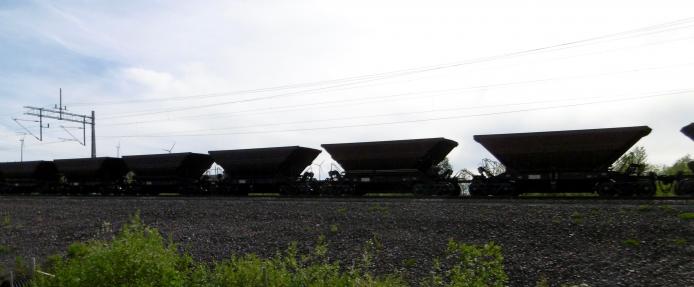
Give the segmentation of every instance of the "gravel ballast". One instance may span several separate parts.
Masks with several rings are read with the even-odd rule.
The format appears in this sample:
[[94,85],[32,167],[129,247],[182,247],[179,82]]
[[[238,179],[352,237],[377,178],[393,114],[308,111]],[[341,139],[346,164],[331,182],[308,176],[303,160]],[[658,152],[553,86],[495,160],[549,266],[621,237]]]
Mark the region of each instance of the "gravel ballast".
[[552,285],[585,283],[591,286],[694,286],[694,221],[677,217],[684,212],[694,212],[691,201],[658,202],[654,201],[544,200],[358,199],[188,198],[0,197],[0,269],[9,270],[18,256],[28,259],[34,257],[40,261],[53,254],[64,252],[71,242],[110,237],[110,229],[116,230],[138,210],[144,222],[170,236],[196,258],[208,261],[225,259],[234,254],[255,253],[266,258],[284,250],[294,240],[304,251],[314,245],[320,235],[326,235],[330,258],[347,265],[361,257],[363,244],[376,236],[383,246],[376,263],[378,273],[401,272],[409,282],[416,283],[429,274],[434,258],[443,256],[448,239],[479,244],[493,241],[502,246],[511,286],[534,286],[540,277],[546,277]]

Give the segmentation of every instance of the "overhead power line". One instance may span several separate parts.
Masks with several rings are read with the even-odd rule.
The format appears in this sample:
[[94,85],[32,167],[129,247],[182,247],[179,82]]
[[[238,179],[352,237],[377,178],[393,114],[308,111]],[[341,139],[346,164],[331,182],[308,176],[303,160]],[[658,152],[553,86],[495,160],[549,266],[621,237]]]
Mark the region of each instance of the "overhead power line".
[[604,98],[602,97],[594,97],[584,98],[573,98],[553,100],[531,101],[512,103],[471,106],[448,108],[434,109],[419,111],[392,113],[382,113],[369,115],[355,116],[339,117],[320,119],[303,120],[299,121],[283,122],[268,123],[252,125],[242,126],[222,127],[218,128],[200,129],[182,130],[176,131],[182,133],[186,132],[217,131],[225,131],[251,128],[288,125],[323,122],[349,120],[397,116],[408,115],[421,114],[458,111],[467,110],[474,110],[494,108],[516,106],[562,102],[566,102],[589,99]]
[[[641,68],[593,74],[585,74],[563,77],[555,77],[522,81],[509,82],[445,89],[402,93],[379,96],[369,96],[365,97],[315,102],[300,104],[271,107],[266,107],[201,115],[183,116],[176,117],[175,120],[192,119],[216,119],[268,113],[285,112],[317,107],[326,107],[338,105],[342,107],[386,101],[394,99],[398,99],[403,100],[420,98],[420,96],[425,95],[429,98],[448,95],[454,92],[460,92],[493,89],[519,85],[543,83],[561,80],[575,79],[616,75],[665,69],[686,67],[694,65],[694,62],[675,65]],[[171,119],[154,119],[150,120],[143,120],[105,124],[102,126],[124,126],[150,123],[171,121]]]
[[[361,83],[414,74],[475,64],[502,59],[528,55],[543,52],[548,52],[555,51],[608,41],[619,40],[650,35],[654,34],[693,27],[694,17],[671,22],[615,33],[598,36],[575,41],[568,42],[493,56],[482,57],[460,62],[421,67],[382,73],[373,74],[340,79],[300,84],[295,85],[323,85],[337,82],[338,84],[325,86],[313,89],[242,99],[217,103],[191,106],[162,110],[154,110],[120,114],[104,117],[104,119],[139,116],[183,111],[213,107],[224,105],[266,100],[333,88],[347,86]],[[241,93],[256,92],[263,89],[257,89],[255,90],[250,90],[230,92],[228,93]],[[184,98],[200,98],[200,95],[196,96],[179,97],[179,99]],[[274,88],[266,88],[269,89],[278,89],[284,86],[279,86]],[[213,96],[219,96],[226,93],[220,93]]]
[[618,102],[639,100],[669,96],[690,93],[694,92],[693,88],[685,90],[679,90],[662,92],[645,96],[623,98],[599,101],[594,101],[582,103],[559,105],[521,109],[505,111],[481,113],[461,115],[408,120],[394,121],[371,123],[344,125],[328,126],[304,128],[277,130],[249,131],[221,133],[208,133],[155,135],[119,135],[101,136],[111,138],[150,138],[173,137],[210,136],[242,135],[243,134],[264,134],[273,133],[296,132],[325,130],[362,127],[382,126],[415,123],[468,118],[518,113],[547,110],[559,109],[600,104]]

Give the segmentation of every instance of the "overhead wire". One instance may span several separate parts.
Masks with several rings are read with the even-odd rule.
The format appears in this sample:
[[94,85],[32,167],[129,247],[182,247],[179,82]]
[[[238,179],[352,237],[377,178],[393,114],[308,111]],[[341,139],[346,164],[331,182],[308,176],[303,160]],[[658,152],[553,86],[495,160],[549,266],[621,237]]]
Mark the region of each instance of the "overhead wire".
[[[456,67],[507,58],[520,56],[542,52],[546,52],[559,50],[576,47],[589,44],[598,43],[603,40],[607,41],[638,37],[659,33],[692,27],[690,22],[694,22],[694,18],[687,18],[676,21],[615,33],[542,47],[492,56],[483,57],[455,63],[444,64],[433,66],[423,67],[363,76],[353,77],[358,78],[357,83],[367,82],[406,75]],[[201,109],[223,105],[242,103],[265,100],[294,95],[314,91],[322,90],[349,85],[355,85],[354,81],[335,85],[306,90],[242,99],[211,104],[198,105],[164,110],[153,110],[119,114],[103,117],[105,119],[146,115]]]
[[[267,107],[234,111],[196,116],[182,116],[176,117],[176,120],[203,118],[208,118],[217,119],[242,116],[252,114],[264,114],[261,112],[269,113],[293,111],[309,108],[339,105],[342,107],[347,106],[385,101],[397,98],[403,100],[420,98],[419,95],[428,95],[428,98],[448,95],[453,92],[473,91],[507,87],[512,86],[556,81],[563,80],[586,78],[599,77],[666,69],[686,67],[694,65],[694,62],[684,64],[641,68],[593,74],[586,74],[564,77],[554,77],[530,80],[472,86],[455,88],[424,91],[400,93],[381,96],[374,96],[336,100],[324,101],[294,105],[271,107]],[[144,120],[116,123],[110,123],[102,124],[102,126],[124,126],[158,122],[171,121],[171,119],[157,119],[153,120]]]
[[209,136],[221,136],[232,135],[255,134],[280,133],[290,132],[313,131],[335,129],[393,125],[436,121],[498,115],[536,111],[558,109],[591,105],[618,102],[638,100],[662,97],[687,93],[692,93],[694,90],[688,89],[686,90],[679,90],[663,92],[646,96],[634,97],[630,97],[615,99],[572,104],[549,106],[494,112],[461,115],[429,118],[397,121],[357,124],[302,128],[279,130],[248,131],[240,132],[218,133],[175,134],[160,135],[111,135],[99,136],[105,138],[151,138],[174,137]]
[[337,121],[359,119],[363,119],[383,117],[388,117],[406,115],[420,114],[457,111],[495,108],[502,107],[550,103],[557,102],[564,102],[582,100],[599,98],[603,97],[584,97],[582,98],[571,98],[555,100],[530,101],[513,103],[486,105],[471,106],[448,108],[424,110],[420,111],[403,112],[395,113],[383,113],[368,115],[357,116],[339,117],[285,122],[259,124],[253,125],[242,126],[224,127],[204,129],[184,130],[177,130],[177,132],[211,131],[244,129],[249,128],[289,125],[307,123]]
[[[678,41],[694,39],[694,37],[685,37],[683,38],[678,38],[665,41],[661,41],[645,44],[641,44],[636,46],[622,47],[605,51],[592,52],[566,57],[561,57],[550,59],[550,61],[567,59],[571,58],[587,56],[591,55],[609,53],[619,51],[626,49],[640,48],[640,47],[664,44]],[[229,111],[224,113],[214,113],[212,114],[208,113],[195,115],[177,116],[176,119],[185,119],[208,118],[216,118],[217,116],[232,117],[235,115],[229,115]],[[122,123],[113,123],[114,126],[134,124],[154,122],[169,121],[172,119],[168,118],[162,118],[164,119],[152,120],[141,120]],[[271,112],[277,109],[277,107],[264,107],[249,110],[245,110],[233,113],[243,113],[255,111],[266,111]],[[375,84],[369,84],[351,88],[362,88],[372,86]],[[331,91],[337,91],[351,89],[350,87],[343,89],[335,89]],[[307,104],[302,104],[298,106],[309,105],[314,105],[314,103]],[[340,102],[343,100],[339,100],[335,102]],[[290,109],[294,111],[299,109]],[[263,114],[262,112],[254,114]],[[109,122],[108,118],[105,122]],[[385,84],[384,82],[379,85]],[[307,92],[306,94],[311,94]]]

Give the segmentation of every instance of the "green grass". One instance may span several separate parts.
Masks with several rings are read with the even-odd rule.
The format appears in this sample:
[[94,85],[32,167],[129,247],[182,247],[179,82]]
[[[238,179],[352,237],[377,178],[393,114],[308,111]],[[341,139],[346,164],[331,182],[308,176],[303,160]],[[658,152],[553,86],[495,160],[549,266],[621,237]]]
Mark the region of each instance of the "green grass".
[[573,212],[570,216],[573,223],[578,224],[582,223],[583,221],[583,215],[581,213],[577,212]]
[[405,266],[407,268],[412,268],[416,266],[417,264],[417,260],[414,258],[407,258],[402,261],[403,266]]
[[339,225],[335,224],[331,224],[330,227],[330,232],[334,234],[338,232],[339,230]]
[[648,212],[653,210],[653,206],[644,204],[645,205],[639,205],[637,209],[640,212]]
[[[35,287],[60,286],[70,287],[131,286],[199,286],[203,287],[222,286],[316,286],[371,286],[375,287],[408,286],[397,272],[382,276],[374,275],[377,259],[384,247],[377,235],[365,243],[362,254],[358,259],[346,260],[351,265],[343,265],[328,258],[328,245],[325,236],[319,236],[315,248],[300,254],[296,243],[291,243],[286,250],[270,258],[262,258],[252,254],[231,256],[229,259],[209,264],[195,261],[175,244],[163,238],[157,229],[145,226],[136,214],[111,240],[103,241],[96,240],[71,244],[65,256],[51,256],[42,270],[52,273],[55,277],[37,276],[33,283]],[[467,244],[451,240],[446,251],[446,258],[435,265],[431,272],[432,276],[421,283],[425,286],[505,286],[509,280],[504,270],[501,247],[491,242],[483,245]],[[407,266],[416,266],[417,260],[412,259],[402,262]],[[24,266],[19,258],[17,266]]]
[[341,207],[337,209],[337,212],[342,215],[345,215],[347,213],[348,209],[345,207]]
[[683,238],[677,238],[672,240],[673,244],[677,246],[683,246],[687,244],[687,240]]
[[623,241],[622,240],[623,245],[630,247],[637,247],[639,246],[641,242],[639,240],[635,239],[627,239]]
[[10,253],[13,250],[8,245],[0,244],[0,255],[2,255]]
[[669,205],[660,205],[659,207],[662,212],[669,213],[673,213],[677,212],[677,210],[671,206]]
[[[506,286],[508,282],[508,277],[504,270],[501,247],[491,242],[481,246],[462,243],[450,240],[446,252],[446,257],[443,261],[439,260],[435,261],[434,271],[431,273],[431,277],[426,279],[421,282],[421,286]],[[447,264],[448,268],[441,268]]]
[[661,183],[657,183],[659,184],[656,184],[656,190],[655,197],[672,197],[677,195],[674,192],[674,186],[673,184],[667,185]]
[[10,228],[12,225],[12,220],[10,215],[3,215],[1,223],[2,227],[6,228]]
[[368,211],[374,213],[388,214],[389,212],[389,208],[385,205],[374,204],[370,206],[369,205]]
[[549,287],[551,286],[547,277],[543,274],[542,273],[539,277],[537,282],[536,283],[536,287]]
[[20,256],[16,256],[15,259],[14,273],[19,276],[25,276],[30,274],[30,269],[24,258]]
[[694,212],[684,212],[679,214],[678,217],[683,220],[690,220],[694,219]]

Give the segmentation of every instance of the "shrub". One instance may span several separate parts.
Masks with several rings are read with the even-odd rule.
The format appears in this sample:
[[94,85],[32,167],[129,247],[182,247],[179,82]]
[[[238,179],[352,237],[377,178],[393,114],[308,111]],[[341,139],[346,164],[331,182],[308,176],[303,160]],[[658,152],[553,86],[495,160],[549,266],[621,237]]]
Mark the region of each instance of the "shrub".
[[402,262],[405,267],[410,268],[415,267],[417,264],[417,260],[414,258],[406,258],[408,259],[404,259]]
[[662,212],[669,213],[676,213],[677,211],[676,209],[669,205],[660,205],[659,207]]
[[2,222],[0,225],[5,228],[10,228],[12,224],[12,220],[10,215],[3,215]]
[[330,227],[330,232],[334,234],[338,232],[339,230],[339,225],[335,224],[331,224]]
[[467,244],[449,240],[445,261],[452,265],[448,271],[442,271],[442,263],[438,260],[435,261],[432,277],[422,282],[422,286],[451,286],[462,287],[507,286],[508,277],[503,268],[503,257],[501,247],[492,242],[482,245]]
[[677,246],[683,246],[687,244],[687,240],[683,238],[675,238],[677,239],[673,239],[672,242]]
[[50,257],[51,266],[49,270],[55,277],[36,277],[35,286],[66,286],[70,287],[89,286],[405,286],[402,280],[397,276],[377,277],[358,265],[343,269],[337,262],[327,262],[327,245],[323,236],[319,238],[317,246],[307,255],[298,255],[296,243],[291,245],[286,252],[278,254],[272,259],[263,259],[252,254],[241,256],[234,256],[230,259],[210,266],[194,262],[188,255],[179,253],[175,244],[165,241],[156,229],[146,227],[137,215],[109,242],[97,241],[71,244],[65,257]]
[[570,216],[573,223],[575,224],[579,224],[583,222],[583,215],[580,213],[576,211],[574,211]]
[[7,254],[5,253],[10,253],[12,249],[7,245],[4,245],[0,244],[0,255]]
[[542,273],[539,277],[537,282],[536,283],[536,287],[550,287],[550,284],[548,278],[543,274]]
[[635,239],[628,239],[621,242],[625,245],[631,247],[635,247],[639,246],[641,242],[639,240]]
[[159,232],[155,229],[144,226],[137,214],[122,229],[112,242],[92,241],[85,243],[76,243],[69,246],[67,258],[54,260],[51,272],[57,275],[53,278],[45,277],[39,277],[37,286],[162,286],[185,286],[188,266],[192,263],[188,256],[180,255],[175,245],[171,243],[165,243]]
[[290,249],[287,253],[268,260],[261,259],[252,254],[234,258],[217,264],[207,280],[209,286],[402,286],[406,285],[399,278],[391,277],[380,279],[374,277],[368,273],[361,273],[357,271],[342,272],[339,263],[309,263],[304,260],[298,259],[295,247]]
[[[327,256],[328,246],[324,236],[320,236],[315,247],[305,254],[299,254],[296,242],[291,244],[286,251],[277,253],[274,257],[266,259],[252,254],[233,256],[229,259],[211,264],[196,263],[189,255],[179,252],[177,246],[170,241],[164,240],[158,230],[145,226],[137,214],[110,241],[93,241],[72,244],[64,257],[52,256],[48,259],[49,265],[48,272],[53,273],[55,277],[38,276],[32,284],[37,287],[54,286],[78,287],[85,286],[203,286],[207,287],[220,286],[298,286],[359,286],[389,287],[394,286],[408,286],[399,275],[375,276],[372,272],[375,267],[375,259],[383,247],[378,235],[366,242],[361,258],[348,266],[341,266],[339,262],[329,261]],[[500,247],[492,243],[481,245],[471,245],[450,241],[448,245],[446,262],[451,268],[443,272],[438,263],[435,267],[437,274],[426,284],[434,286],[504,286],[508,279],[503,269],[503,258]]]
[[685,213],[680,213],[678,217],[681,219],[685,220],[689,220],[694,219],[694,212],[683,212]]
[[640,212],[648,212],[652,210],[653,209],[651,205],[647,205],[645,204],[643,205],[639,205],[637,209]]

